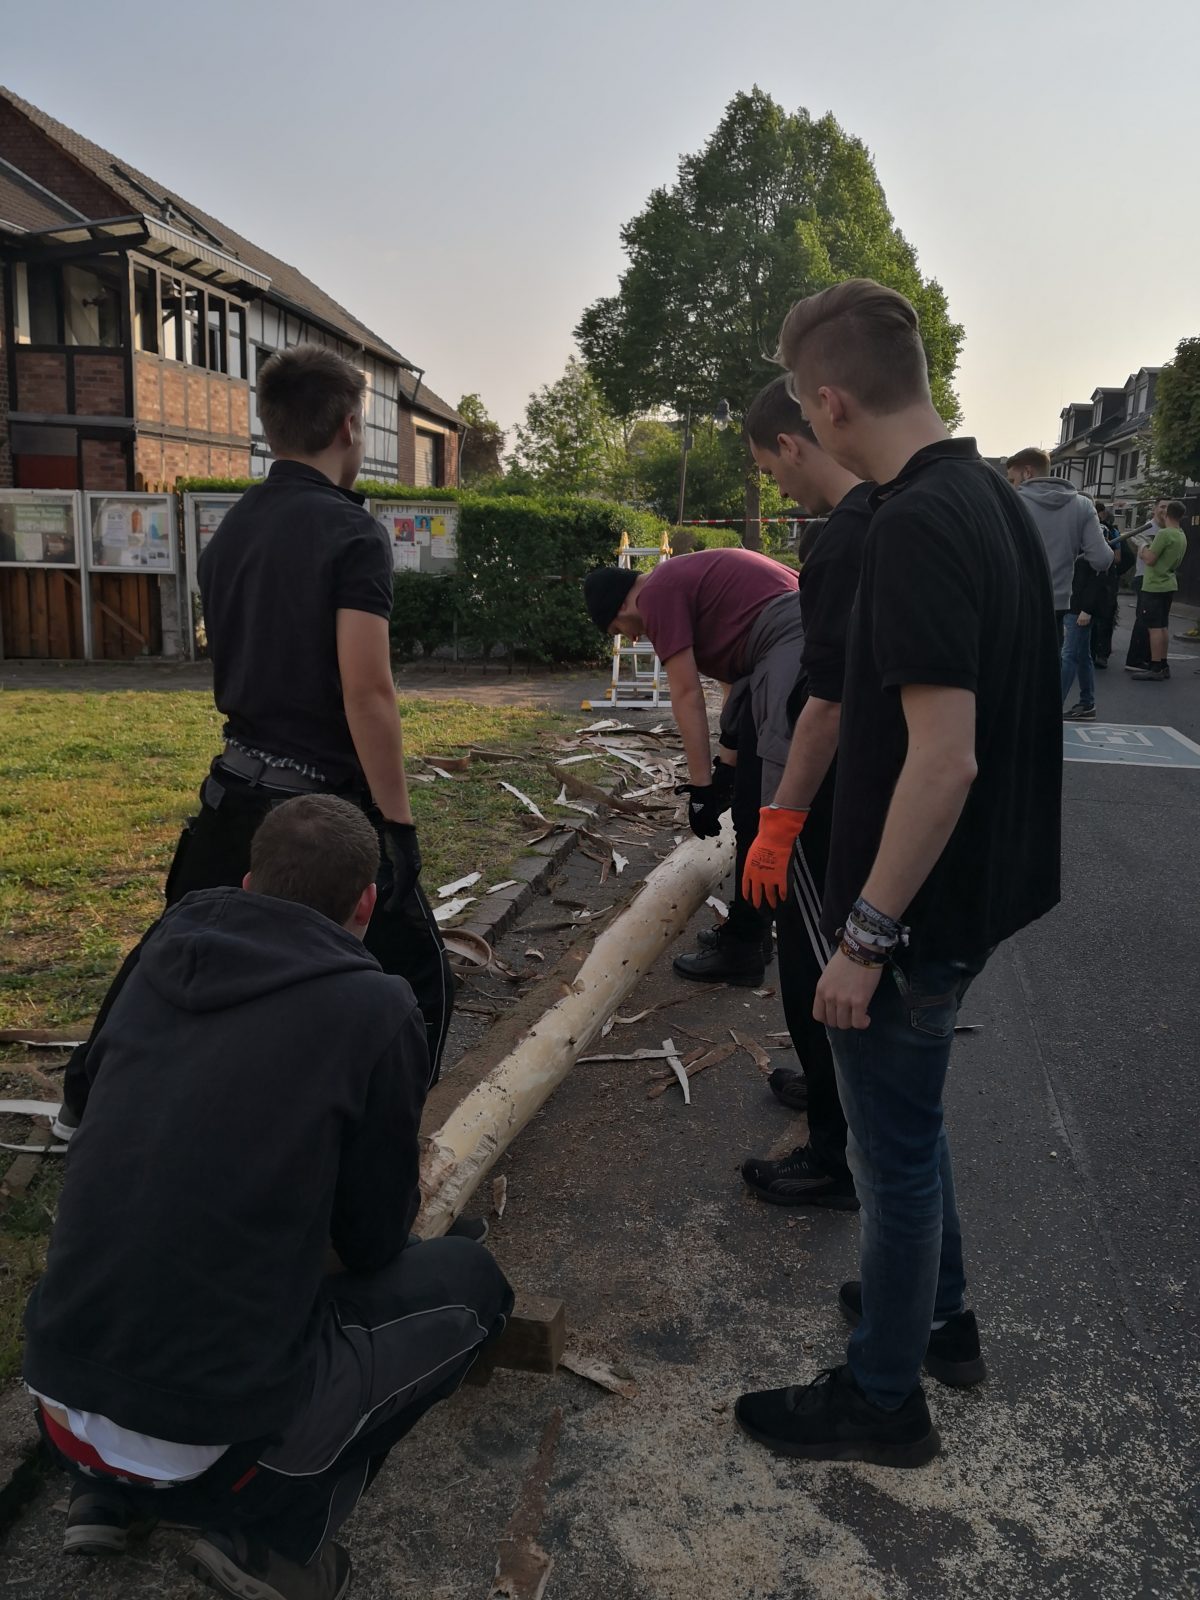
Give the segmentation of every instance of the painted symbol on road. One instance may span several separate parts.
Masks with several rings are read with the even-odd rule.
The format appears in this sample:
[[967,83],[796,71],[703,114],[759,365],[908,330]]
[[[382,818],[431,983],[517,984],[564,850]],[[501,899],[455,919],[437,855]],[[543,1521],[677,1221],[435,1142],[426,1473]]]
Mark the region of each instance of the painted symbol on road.
[[1200,746],[1173,728],[1153,725],[1123,725],[1094,723],[1085,725],[1068,725],[1063,728],[1064,760],[1068,761],[1161,767],[1200,770]]

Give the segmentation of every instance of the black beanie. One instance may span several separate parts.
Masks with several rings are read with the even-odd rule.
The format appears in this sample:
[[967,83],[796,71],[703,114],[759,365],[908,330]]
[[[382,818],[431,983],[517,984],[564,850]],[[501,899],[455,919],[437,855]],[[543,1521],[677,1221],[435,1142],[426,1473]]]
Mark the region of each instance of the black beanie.
[[638,576],[636,572],[630,569],[615,567],[602,567],[588,573],[583,584],[585,603],[592,619],[602,631],[607,632]]

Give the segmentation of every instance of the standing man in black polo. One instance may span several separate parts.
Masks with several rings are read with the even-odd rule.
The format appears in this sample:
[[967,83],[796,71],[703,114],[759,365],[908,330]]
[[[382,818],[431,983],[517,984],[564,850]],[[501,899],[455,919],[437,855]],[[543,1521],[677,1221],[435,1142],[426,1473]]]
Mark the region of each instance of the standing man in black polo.
[[942,1382],[966,1387],[985,1376],[975,1317],[964,1305],[963,1251],[941,1103],[959,1001],[998,945],[1059,900],[1061,718],[1054,601],[1041,540],[1017,493],[985,464],[971,439],[951,439],[933,405],[916,312],[903,295],[868,280],[851,280],[795,304],[784,323],[779,349],[794,394],[822,446],[849,470],[878,484],[848,645],[832,841],[821,928],[837,947],[818,986],[815,1013],[828,1029],[850,1133],[848,1155],[862,1209],[861,1280],[843,1285],[839,1304],[855,1327],[846,1363],[808,1386],[745,1394],[736,1406],[739,1423],[751,1436],[782,1454],[910,1467],[928,1461],[940,1447],[919,1380],[922,1365]]
[[[275,460],[265,481],[246,492],[226,516],[200,561],[199,579],[218,709],[225,715],[224,745],[202,787],[200,812],[186,823],[165,884],[168,907],[193,890],[237,886],[248,870],[252,835],[271,807],[298,793],[328,793],[348,799],[365,810],[380,838],[379,896],[364,943],[386,972],[407,978],[425,1021],[435,1078],[452,1011],[452,979],[437,926],[419,883],[420,857],[407,786],[389,643],[393,564],[388,538],[353,488],[363,461],[365,380],[359,371],[327,348],[302,344],[274,355],[263,367],[257,386],[258,411]],[[69,1138],[86,1102],[89,1042],[76,1051],[66,1071],[61,1129]],[[98,1015],[93,1039],[138,957],[140,945],[130,952]]]
[[795,501],[827,520],[800,572],[799,590],[803,637],[800,671],[787,708],[794,728],[787,764],[771,803],[761,809],[759,834],[747,854],[743,885],[747,900],[776,907],[780,993],[788,1028],[803,1071],[780,1068],[771,1074],[771,1088],[785,1105],[808,1111],[809,1140],[779,1160],[749,1158],[740,1169],[749,1190],[772,1204],[851,1210],[859,1208],[846,1158],[847,1127],[838,1096],[833,1058],[825,1028],[813,1016],[815,991],[832,949],[819,928],[833,813],[834,775],[845,671],[846,632],[858,584],[870,518],[870,488],[821,449],[781,376],[759,393],[746,414],[745,430],[755,462]]

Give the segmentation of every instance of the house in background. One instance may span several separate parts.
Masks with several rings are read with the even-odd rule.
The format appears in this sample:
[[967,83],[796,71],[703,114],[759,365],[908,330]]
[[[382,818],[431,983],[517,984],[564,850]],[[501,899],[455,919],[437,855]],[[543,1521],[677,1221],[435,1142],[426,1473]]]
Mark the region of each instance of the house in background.
[[173,484],[180,476],[262,476],[270,459],[255,410],[255,383],[262,364],[274,350],[303,341],[329,345],[360,368],[368,381],[365,476],[420,485],[455,485],[461,418],[424,383],[424,372],[298,271],[156,181],[11,93],[0,88],[0,266],[4,310],[0,328],[0,486],[121,490]]
[[[255,406],[258,372],[273,351],[305,341],[333,348],[362,371],[367,382],[365,477],[422,486],[456,485],[462,419],[425,384],[423,371],[301,273],[154,179],[0,87],[0,488],[118,492],[172,488],[180,478],[263,476],[271,460]],[[0,637],[8,654],[77,656],[84,627],[79,576],[54,567],[11,563],[0,569]],[[161,578],[132,572],[104,582],[89,611],[105,641],[99,654],[159,654],[164,643]]]
[[1064,407],[1060,415],[1060,440],[1051,452],[1051,475],[1066,479],[1090,497],[1110,503],[1126,528],[1133,525],[1143,496],[1148,457],[1144,441],[1150,427],[1160,367],[1142,367],[1120,387],[1095,389],[1089,402],[1076,402]]

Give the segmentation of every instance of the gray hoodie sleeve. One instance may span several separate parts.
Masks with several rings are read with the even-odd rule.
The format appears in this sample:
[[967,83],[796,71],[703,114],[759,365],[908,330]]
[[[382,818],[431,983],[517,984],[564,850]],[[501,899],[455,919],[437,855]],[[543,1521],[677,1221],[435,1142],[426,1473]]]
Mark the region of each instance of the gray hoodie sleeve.
[[1102,572],[1108,569],[1114,558],[1114,553],[1105,536],[1093,503],[1084,496],[1080,496],[1080,514],[1078,526],[1076,555],[1083,557],[1096,572]]

